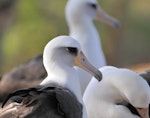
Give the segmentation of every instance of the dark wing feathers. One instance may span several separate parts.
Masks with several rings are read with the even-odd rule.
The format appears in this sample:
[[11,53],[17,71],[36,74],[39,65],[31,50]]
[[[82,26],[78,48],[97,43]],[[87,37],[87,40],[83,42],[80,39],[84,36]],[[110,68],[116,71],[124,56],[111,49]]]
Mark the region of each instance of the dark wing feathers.
[[2,106],[2,108],[6,105],[12,102],[15,102],[20,103],[24,100],[22,99],[28,96],[30,96],[30,93],[35,91],[38,92],[37,90],[38,90],[36,86],[35,88],[31,88],[27,89],[18,90],[12,93],[10,93],[3,103]]
[[[68,118],[79,118],[80,115],[80,118],[82,117],[82,106],[78,101],[74,94],[70,94],[72,93],[68,90],[63,91],[65,92],[61,92],[61,89],[58,88],[56,91],[56,97],[59,103],[60,109],[65,113]],[[65,101],[67,102],[64,102]]]
[[[148,83],[150,87],[150,70],[147,70],[142,72],[141,71],[140,76],[142,76]],[[150,115],[150,103],[149,105],[149,117]]]
[[150,70],[147,70],[142,72],[141,71],[140,76],[141,76],[147,81],[150,86]]
[[[9,95],[3,104],[3,112],[0,111],[0,118],[20,118],[18,117],[25,118],[82,118],[82,106],[78,101],[74,94],[67,89],[59,86],[53,85],[51,86],[39,86],[32,88],[21,90],[19,90]],[[4,112],[6,111],[5,108],[6,108],[10,105],[12,106],[10,108],[16,107],[16,111],[15,109],[12,114],[12,112]],[[10,104],[16,102],[20,104],[19,105],[13,104]],[[5,115],[2,114],[6,113],[5,114]]]

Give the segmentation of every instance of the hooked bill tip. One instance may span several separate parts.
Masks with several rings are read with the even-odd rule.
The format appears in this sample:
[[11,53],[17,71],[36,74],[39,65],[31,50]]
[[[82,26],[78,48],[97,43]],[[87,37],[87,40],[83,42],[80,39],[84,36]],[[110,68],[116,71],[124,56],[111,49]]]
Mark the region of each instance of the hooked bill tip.
[[96,71],[98,72],[93,76],[99,81],[103,80],[102,79],[102,73],[100,71]]
[[119,21],[115,21],[117,22],[114,22],[114,27],[117,29],[121,27],[121,25]]

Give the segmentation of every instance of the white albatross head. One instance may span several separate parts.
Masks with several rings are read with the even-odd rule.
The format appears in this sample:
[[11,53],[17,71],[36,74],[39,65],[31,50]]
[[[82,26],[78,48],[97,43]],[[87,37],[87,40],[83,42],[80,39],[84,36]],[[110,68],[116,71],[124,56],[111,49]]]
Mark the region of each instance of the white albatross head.
[[84,21],[85,19],[90,20],[98,20],[110,25],[116,28],[119,28],[120,27],[120,23],[114,18],[110,16],[102,10],[100,6],[97,1],[98,0],[68,0],[68,2],[66,8],[66,17],[68,21],[69,25],[72,21],[75,23],[81,22],[79,21],[82,20]]
[[[142,118],[149,118],[149,113],[150,93],[150,89],[148,83],[140,76],[136,73],[128,69],[121,69],[109,66],[104,67],[100,68],[100,69],[102,73],[103,77],[101,81],[99,83],[95,81],[95,84],[88,86],[83,98],[86,108],[87,106],[87,111],[90,118],[106,117],[113,118],[139,118],[139,117],[131,113],[128,108],[118,103],[125,102],[126,102],[132,105],[137,111],[141,117]],[[98,107],[93,110],[92,111],[92,106],[93,106],[96,105]],[[97,115],[94,114],[99,114]]]
[[[76,40],[69,36],[60,36],[58,37],[57,37],[52,40],[45,46],[43,54],[43,62],[46,70],[49,76],[49,74],[56,74],[60,71],[59,70],[64,71],[68,74],[67,70],[71,69],[76,70],[72,67],[77,66],[83,69],[97,78],[99,82],[101,80],[102,76],[100,72],[100,71],[90,64],[87,59],[84,55],[81,49],[80,45]],[[55,73],[55,68],[59,69]]]

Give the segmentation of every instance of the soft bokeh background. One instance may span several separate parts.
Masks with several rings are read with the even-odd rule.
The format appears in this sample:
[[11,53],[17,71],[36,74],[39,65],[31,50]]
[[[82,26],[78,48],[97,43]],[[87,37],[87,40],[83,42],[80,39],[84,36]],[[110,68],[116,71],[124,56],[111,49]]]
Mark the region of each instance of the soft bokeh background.
[[[13,68],[23,63],[42,52],[45,45],[49,40],[59,35],[68,34],[68,26],[67,26],[64,13],[67,0],[0,0],[0,76],[5,73],[9,71]],[[117,30],[105,24],[95,21],[95,24],[100,34],[103,48],[108,64],[120,67],[122,67],[145,62],[150,62],[150,4],[150,0],[99,0],[99,3],[105,11],[119,20],[121,24],[121,28]]]

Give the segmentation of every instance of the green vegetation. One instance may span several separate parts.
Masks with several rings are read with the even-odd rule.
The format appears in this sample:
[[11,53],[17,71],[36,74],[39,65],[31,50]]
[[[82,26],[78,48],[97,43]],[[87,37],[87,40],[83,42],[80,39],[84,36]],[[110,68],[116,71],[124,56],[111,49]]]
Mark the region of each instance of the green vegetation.
[[[65,19],[64,11],[65,9],[66,0],[18,0],[18,2],[15,10],[16,16],[10,28],[8,29],[3,38],[3,55],[4,61],[3,66],[3,72],[6,72],[40,53],[42,54],[43,48],[48,41],[54,37],[59,35],[68,34],[68,28]],[[99,2],[105,11],[111,15],[119,19],[122,25],[122,26],[118,31],[104,24],[96,22],[96,25],[101,35],[102,42],[108,63],[113,65],[122,66],[128,65],[132,64],[146,61],[150,61],[150,52],[149,54],[150,46],[150,6],[149,8],[150,1],[146,0],[140,1],[142,0],[134,0],[130,1],[126,0],[126,4],[122,3],[122,1],[118,0],[109,1],[99,0]],[[113,44],[113,40],[115,40],[115,44]],[[117,39],[111,39],[116,37]]]

